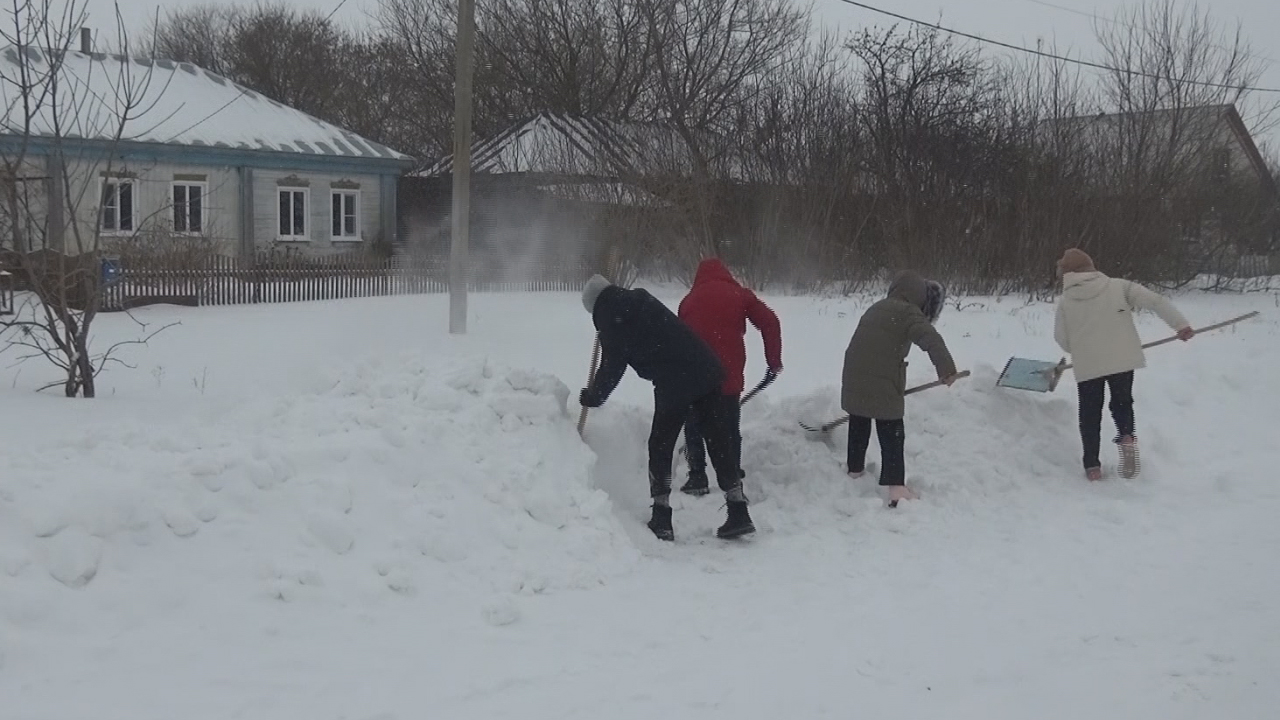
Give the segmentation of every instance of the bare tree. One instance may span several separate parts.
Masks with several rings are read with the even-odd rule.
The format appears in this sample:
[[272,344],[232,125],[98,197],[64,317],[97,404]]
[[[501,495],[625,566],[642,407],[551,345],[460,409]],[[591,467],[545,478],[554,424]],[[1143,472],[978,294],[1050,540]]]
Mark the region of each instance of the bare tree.
[[327,114],[342,90],[349,90],[344,76],[350,74],[347,54],[355,39],[339,29],[320,11],[301,12],[286,4],[263,4],[250,9],[233,6],[196,6],[188,10],[171,11],[153,28],[152,55],[168,59],[191,62],[228,77],[279,102],[319,116]]
[[163,88],[152,88],[150,70],[135,75],[135,63],[128,60],[129,43],[117,12],[119,46],[125,54],[120,62],[103,61],[72,50],[85,16],[83,4],[74,2],[61,11],[51,0],[36,3],[14,0],[0,36],[9,46],[0,62],[0,93],[6,101],[0,167],[6,186],[7,227],[12,229],[7,256],[28,284],[31,301],[4,327],[9,345],[26,351],[21,359],[41,356],[62,370],[65,378],[47,387],[62,386],[67,397],[95,396],[95,379],[121,345],[146,342],[146,338],[120,343],[94,354],[90,346],[90,330],[102,304],[103,273],[100,265],[104,227],[132,230],[141,219],[133,216],[132,185],[116,163],[119,145],[129,125],[145,113]]
[[986,239],[999,232],[992,223],[1007,189],[1008,153],[1014,145],[1009,105],[996,64],[982,57],[976,48],[957,44],[932,29],[915,28],[900,33],[896,29],[864,31],[856,35],[849,47],[862,64],[863,116],[868,181],[879,202],[867,239],[866,255],[883,268],[910,266],[933,272],[948,270],[970,281],[989,275],[996,251]]
[[197,5],[178,10],[167,11],[163,17],[152,24],[147,34],[151,39],[150,54],[155,57],[192,63],[212,72],[232,78],[236,74],[229,55],[229,46],[234,27],[242,14],[241,10],[234,6],[212,5]]
[[[861,282],[891,267],[914,266],[968,290],[1043,292],[1054,285],[1053,260],[1065,245],[1084,245],[1115,270],[1148,280],[1180,281],[1206,267],[1230,265],[1235,254],[1265,252],[1274,241],[1275,201],[1235,157],[1223,175],[1220,115],[1203,109],[1237,107],[1254,135],[1276,125],[1279,105],[1250,92],[1262,69],[1238,27],[1224,29],[1205,12],[1172,0],[1158,0],[1118,13],[1096,29],[1111,70],[1097,89],[1069,62],[1043,57],[996,58],[933,29],[864,28],[840,47],[832,37],[809,38],[809,11],[785,0],[481,0],[477,8],[475,132],[487,139],[543,112],[609,122],[612,162],[582,194],[614,194],[612,199],[575,200],[585,233],[605,234],[645,271],[685,277],[704,253],[721,254],[752,282]],[[156,30],[155,52],[199,63],[278,100],[425,158],[443,156],[450,149],[456,8],[453,0],[380,0],[375,26],[362,33],[336,28],[323,14],[277,5],[229,9],[212,6],[170,13]],[[537,206],[562,208],[565,199],[544,188]]]
[[[1094,30],[1104,52],[1105,64],[1112,68],[1102,83],[1109,106],[1122,113],[1137,113],[1231,104],[1239,107],[1252,134],[1261,134],[1277,125],[1280,101],[1264,100],[1252,91],[1266,70],[1266,62],[1257,56],[1238,21],[1233,27],[1223,27],[1208,10],[1176,0],[1147,0],[1143,4],[1119,10],[1107,21],[1097,20]],[[1161,134],[1159,145],[1167,145],[1180,129],[1174,126]],[[1145,152],[1150,143],[1140,143],[1135,152]]]
[[[1248,130],[1257,133],[1275,126],[1280,101],[1264,101],[1249,89],[1258,83],[1265,68],[1244,39],[1242,27],[1223,28],[1206,11],[1171,0],[1151,0],[1142,6],[1119,12],[1109,24],[1098,24],[1097,33],[1112,71],[1104,78],[1104,102],[1109,112],[1090,121],[1084,151],[1107,159],[1093,180],[1113,201],[1106,234],[1098,239],[1112,265],[1153,280],[1185,281],[1240,245],[1239,222],[1227,222],[1221,192],[1233,182],[1232,195],[1238,202],[1240,192],[1275,193],[1265,180],[1259,183],[1256,162],[1240,161],[1227,138],[1230,112],[1240,110]],[[1245,205],[1264,212],[1268,202],[1260,196]],[[1257,226],[1257,216],[1242,225]],[[1234,201],[1236,212],[1247,209]],[[1252,168],[1253,182],[1244,180]]]
[[[423,144],[415,146],[423,157],[443,157],[452,146],[454,69],[455,65],[456,7],[452,0],[379,0],[377,19],[380,33],[398,46],[406,59],[407,79],[409,91],[401,100],[402,105],[413,108],[417,123],[424,133]],[[489,76],[489,64],[479,59],[475,64],[476,108],[473,115],[474,130],[478,138],[488,137],[506,127],[490,120],[483,104],[485,88],[493,86]],[[480,6],[477,11],[477,26],[482,28],[484,19]]]
[[506,106],[493,108],[506,117],[527,117],[543,111],[607,119],[631,119],[642,105],[651,80],[654,57],[653,37],[646,33],[645,18],[637,4],[625,0],[489,0],[480,4],[484,19],[479,35],[482,53],[496,93],[491,100]]
[[338,26],[319,10],[301,11],[287,4],[244,6],[202,5],[170,11],[153,26],[152,56],[190,62],[220,74],[252,90],[381,143],[419,153],[431,144],[431,131],[424,131],[419,92],[404,45],[386,33],[370,30],[355,32]]
[[811,284],[838,279],[848,281],[864,267],[856,256],[860,235],[870,206],[864,185],[859,108],[851,59],[833,35],[824,33],[812,42],[791,48],[775,83],[754,96],[749,102],[747,130],[735,135],[734,157],[739,158],[748,183],[742,186],[728,215],[740,221],[728,234],[734,240],[727,253],[746,280],[758,289],[778,280]]

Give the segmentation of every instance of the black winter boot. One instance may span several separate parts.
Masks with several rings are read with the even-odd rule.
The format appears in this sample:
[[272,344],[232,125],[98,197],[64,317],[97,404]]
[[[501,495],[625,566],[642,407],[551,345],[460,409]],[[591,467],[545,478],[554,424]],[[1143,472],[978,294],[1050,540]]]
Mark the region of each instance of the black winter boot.
[[658,539],[668,541],[674,541],[674,534],[672,522],[672,508],[668,505],[660,505],[655,503],[652,509],[652,516],[648,524],[649,529],[653,532]]
[[698,496],[709,494],[709,484],[708,477],[705,471],[695,471],[691,470],[688,475],[688,480],[681,488],[681,492],[691,495]]
[[717,537],[724,539],[735,538],[756,532],[748,510],[748,503],[744,501],[731,501],[727,501],[727,520],[717,531]]

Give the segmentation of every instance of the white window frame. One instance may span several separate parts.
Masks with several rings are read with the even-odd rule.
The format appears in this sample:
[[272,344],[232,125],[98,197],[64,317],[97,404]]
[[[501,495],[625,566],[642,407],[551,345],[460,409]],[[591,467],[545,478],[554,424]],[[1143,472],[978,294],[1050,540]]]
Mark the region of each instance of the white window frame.
[[[97,224],[100,234],[110,236],[129,236],[137,233],[138,217],[138,200],[139,184],[136,178],[107,176],[101,178]],[[132,227],[125,229],[119,228],[121,215],[120,196],[120,187],[124,185],[129,185],[131,189],[129,196],[130,203],[129,212]],[[107,193],[108,185],[115,185],[115,227],[111,228],[106,227]]]
[[[201,236],[205,234],[208,226],[208,202],[209,194],[207,181],[185,180],[175,180],[171,183],[170,192],[170,199],[172,207],[171,228],[176,235]],[[191,187],[200,187],[200,223],[201,227],[197,230],[190,230],[190,212],[189,208]],[[178,229],[177,224],[179,205],[173,197],[176,189],[181,186],[187,188],[187,199],[183,204],[186,209],[186,219],[187,229],[183,230]]]
[[[361,207],[361,193],[360,189],[340,188],[331,188],[329,208],[329,228],[332,242],[362,242]],[[345,212],[345,197],[352,197],[354,202],[354,233],[350,235],[345,233],[345,220],[347,216]],[[341,216],[337,218],[343,231],[337,234],[333,233],[334,214],[333,201],[335,197],[342,197],[344,205],[340,207]]]
[[[276,228],[280,241],[287,242],[306,242],[310,240],[310,223],[312,219],[310,215],[310,188],[298,186],[278,186],[277,191],[276,209],[277,217]],[[303,226],[301,234],[297,234],[297,228],[290,223],[293,234],[280,233],[282,217],[280,211],[280,199],[283,193],[290,193],[290,220],[292,220],[294,195],[298,194],[302,195],[303,209]]]

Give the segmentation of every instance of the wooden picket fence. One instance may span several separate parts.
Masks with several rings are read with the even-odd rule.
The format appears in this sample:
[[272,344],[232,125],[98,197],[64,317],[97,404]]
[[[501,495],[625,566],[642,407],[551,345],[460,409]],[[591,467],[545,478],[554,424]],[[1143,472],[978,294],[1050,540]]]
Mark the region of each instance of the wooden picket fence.
[[[219,256],[177,267],[154,261],[139,263],[118,261],[104,282],[102,311],[120,311],[151,304],[199,306],[318,301],[414,294],[446,293],[449,289],[447,263],[410,262],[400,258],[381,259],[353,258],[309,259],[270,256],[248,259]],[[497,273],[474,272],[467,289],[472,292],[515,292],[580,291],[589,273],[583,268],[570,265],[549,266],[522,270],[515,280]]]

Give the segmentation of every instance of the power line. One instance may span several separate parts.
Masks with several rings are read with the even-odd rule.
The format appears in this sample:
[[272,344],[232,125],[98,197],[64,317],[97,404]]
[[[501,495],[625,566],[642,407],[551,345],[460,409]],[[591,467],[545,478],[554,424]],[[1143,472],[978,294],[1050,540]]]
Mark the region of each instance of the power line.
[[349,0],[341,0],[333,10],[329,12],[325,19],[327,21],[332,19],[336,14]]
[[1154,79],[1220,89],[1280,94],[1280,88],[1253,87],[1192,80],[1176,80],[1163,76],[1136,70],[1124,70],[1099,63],[1062,56],[986,38],[973,34],[944,27],[939,24],[925,22],[875,7],[853,0],[838,0],[846,4],[913,24],[930,28],[983,43],[1049,59],[1101,70]]
[[[1101,16],[1096,13],[1056,4],[1045,0],[1024,0],[1041,6],[1058,10],[1094,20],[1099,20],[1110,25],[1118,25],[1133,30],[1139,29],[1135,24]],[[1243,56],[1257,59],[1269,65],[1274,65],[1280,62],[1268,56],[1257,53],[1239,53]],[[1239,51],[1212,42],[1210,46],[1228,53]]]

